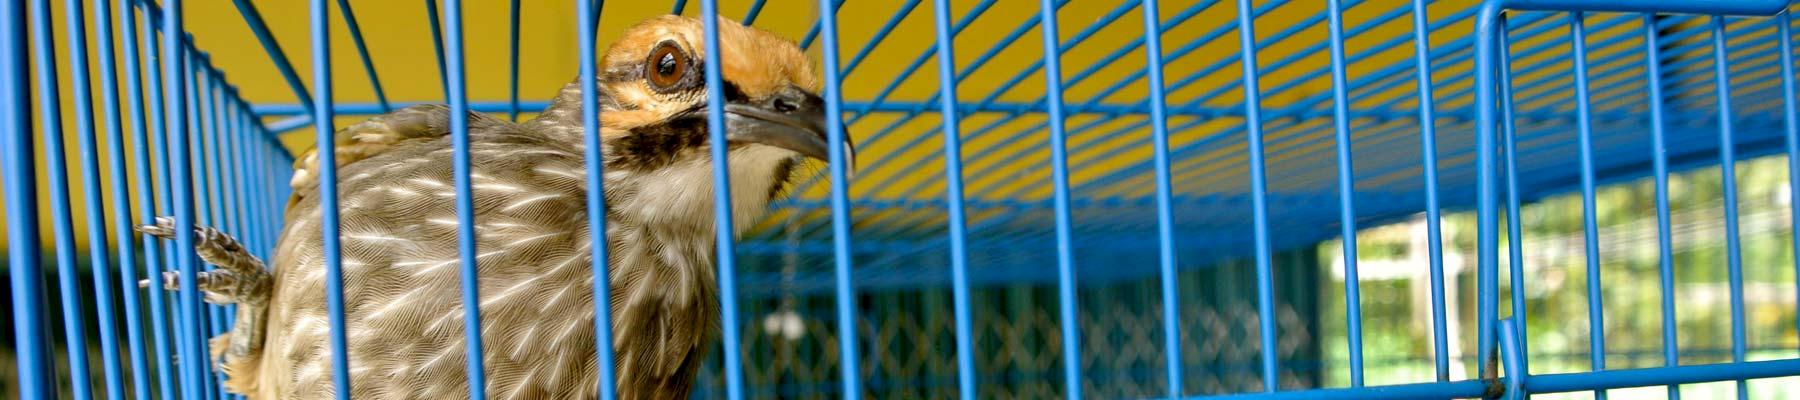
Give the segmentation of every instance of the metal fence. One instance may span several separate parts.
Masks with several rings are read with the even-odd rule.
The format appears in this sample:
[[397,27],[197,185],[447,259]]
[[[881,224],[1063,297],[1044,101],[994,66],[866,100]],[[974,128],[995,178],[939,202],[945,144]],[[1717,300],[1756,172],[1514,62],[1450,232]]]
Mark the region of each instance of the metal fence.
[[[1800,270],[1791,253],[1780,261],[1742,259],[1739,206],[1769,199],[1739,199],[1737,161],[1776,156],[1800,171],[1800,128],[1788,1],[1489,0],[1485,1],[947,1],[779,3],[759,0],[727,3],[733,19],[793,35],[822,62],[832,162],[740,237],[731,236],[729,195],[718,198],[718,263],[724,336],[702,379],[697,397],[1058,397],[1404,398],[1505,397],[1653,386],[1735,381],[1739,398],[1752,397],[1748,379],[1800,376],[1800,357],[1751,360],[1743,272],[1749,267]],[[158,215],[174,215],[177,233],[197,225],[219,227],[268,260],[282,225],[293,161],[281,133],[311,127],[320,147],[323,188],[335,188],[332,141],[336,117],[379,114],[409,102],[388,101],[374,56],[349,1],[309,0],[310,82],[304,80],[256,3],[233,0],[241,21],[185,19],[181,0],[25,0],[0,3],[0,122],[16,378],[7,390],[24,398],[224,398],[208,360],[206,339],[230,326],[229,308],[204,304],[191,277],[201,269],[189,235],[165,244],[130,231]],[[467,110],[520,115],[547,103],[520,96],[521,9],[571,20],[586,107],[594,107],[595,45],[607,27],[637,19],[598,2],[510,3],[506,26],[472,27],[465,9],[499,5],[427,0],[424,8],[433,50],[456,147],[458,203],[470,202]],[[1424,255],[1412,267],[1428,276],[1430,380],[1366,386],[1365,366],[1396,355],[1365,354],[1358,231],[1422,215]],[[1582,250],[1588,332],[1604,332],[1608,320],[1661,318],[1660,365],[1608,369],[1606,334],[1589,335],[1589,371],[1532,373],[1527,325],[1565,323],[1527,319],[1528,259]],[[1728,361],[1685,364],[1675,316],[1677,280],[1670,175],[1717,167],[1720,226],[1704,232],[1725,242],[1725,262],[1682,267],[1725,269],[1730,313]],[[1613,184],[1652,183],[1661,315],[1605,314],[1601,260],[1620,253],[1601,233],[1599,192]],[[295,102],[247,103],[219,64],[188,33],[198,24],[241,24],[264,50]],[[1563,194],[1580,198],[1580,245],[1534,239],[1520,208]],[[333,94],[333,19],[345,25],[374,97],[347,101]],[[508,76],[470,76],[470,32],[508,32]],[[1471,217],[1470,282],[1446,270],[1446,215]],[[706,20],[707,88],[720,88],[715,0],[675,1],[672,10]],[[347,371],[341,280],[327,278],[335,371]],[[464,282],[476,279],[472,205],[459,212]],[[341,276],[335,210],[323,223],[328,276]],[[854,135],[868,161],[850,181],[838,143]],[[1745,222],[1758,231],[1782,233],[1800,250],[1791,218]],[[720,91],[710,90],[712,144],[724,144]],[[180,271],[182,291],[134,285],[165,271]],[[1314,252],[1332,239],[1341,239],[1337,264],[1321,263]],[[470,87],[506,85],[508,98],[472,99]],[[482,362],[468,363],[473,398],[484,398]],[[1472,309],[1471,329],[1446,314],[1464,304]],[[596,263],[595,298],[607,298],[603,263]],[[588,193],[601,193],[597,161],[589,162]],[[593,260],[606,260],[603,230],[595,227]],[[478,318],[468,318],[468,343],[481,343]],[[1788,281],[1771,289],[1790,301],[1800,295]],[[816,13],[816,18],[768,19],[770,13]],[[728,188],[726,167],[717,167],[714,189]],[[1347,371],[1345,385],[1330,385],[1333,367]],[[1454,358],[1458,341],[1473,342],[1474,351]],[[596,114],[585,113],[586,130],[598,130]],[[601,145],[589,135],[589,161]],[[610,372],[609,349],[597,361]],[[612,379],[598,380],[610,399]]]

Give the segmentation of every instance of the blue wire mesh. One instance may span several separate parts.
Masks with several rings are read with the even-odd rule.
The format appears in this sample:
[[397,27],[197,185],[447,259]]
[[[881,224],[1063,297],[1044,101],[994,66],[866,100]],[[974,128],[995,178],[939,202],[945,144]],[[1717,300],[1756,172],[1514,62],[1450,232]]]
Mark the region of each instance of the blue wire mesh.
[[[705,370],[697,397],[925,396],[930,397],[1171,397],[1239,394],[1261,398],[1420,398],[1500,396],[1666,385],[1735,380],[1738,397],[1752,395],[1749,379],[1800,375],[1800,358],[1754,359],[1743,276],[1794,262],[1745,259],[1740,208],[1762,210],[1772,202],[1741,198],[1735,161],[1786,155],[1788,171],[1800,170],[1800,118],[1796,116],[1788,2],[1497,0],[1484,2],[1198,1],[880,2],[819,1],[803,11],[780,4],[702,0],[696,8],[676,0],[671,11],[707,20],[707,86],[721,86],[714,15],[753,23],[761,13],[831,11],[810,24],[761,26],[794,37],[823,63],[833,162],[846,159],[837,142],[855,136],[865,159],[853,182],[840,161],[811,176],[744,236],[719,240],[724,350]],[[173,214],[178,233],[196,224],[221,228],[267,258],[282,223],[292,156],[276,135],[313,126],[321,144],[324,182],[334,182],[329,146],[334,116],[379,114],[404,105],[385,94],[375,52],[348,1],[310,0],[309,86],[251,0],[232,3],[294,96],[287,104],[250,104],[185,32],[181,2],[35,0],[0,3],[0,95],[11,286],[14,378],[5,387],[20,397],[223,398],[216,375],[203,360],[208,337],[229,327],[231,312],[198,301],[191,236],[168,243],[134,238],[129,226]],[[1528,214],[1552,203],[1579,210],[1580,244],[1605,244],[1597,198],[1645,179],[1653,182],[1661,320],[1655,365],[1616,369],[1604,334],[1586,341],[1590,372],[1532,370],[1532,327],[1557,323],[1527,319],[1528,257],[1549,251],[1531,247]],[[471,27],[459,0],[423,2],[444,100],[454,110],[529,115],[547,102],[519,95],[521,16],[526,9],[575,10],[581,75],[592,76],[596,35],[643,15],[612,15],[599,1],[551,6],[511,1],[506,27]],[[1379,308],[1364,309],[1357,232],[1421,215],[1429,320],[1430,369],[1425,379],[1368,386],[1365,369],[1395,355],[1364,353]],[[1717,167],[1730,321],[1728,357],[1699,365],[1678,360],[1708,349],[1683,349],[1678,330],[1672,183]],[[502,81],[469,76],[463,39],[477,30],[508,32],[507,97],[471,99],[469,87]],[[334,3],[375,96],[347,101],[333,96],[330,44]],[[476,278],[465,119],[453,118],[464,281]],[[1582,245],[1589,331],[1646,314],[1605,316],[1604,246]],[[347,370],[340,280],[329,278],[335,371]],[[1475,237],[1459,243],[1445,223],[1473,213]],[[179,270],[181,291],[133,284]],[[1451,254],[1474,254],[1469,280],[1451,270]],[[334,233],[326,235],[327,271],[339,275]],[[923,49],[898,45],[901,34],[933,38]],[[905,66],[889,77],[858,70],[872,64]],[[1342,302],[1325,280],[1332,267],[1343,277]],[[483,364],[469,362],[470,383],[484,382]],[[713,107],[714,144],[723,142],[719,108]],[[1500,312],[1503,260],[1510,315]],[[1448,315],[1457,308],[1474,308],[1471,324]],[[469,334],[471,360],[480,360],[480,335]],[[324,231],[336,232],[336,211],[327,211]],[[334,373],[340,399],[351,381]],[[971,27],[1000,36],[962,36]],[[1345,368],[1343,387],[1326,383]],[[1474,353],[1448,356],[1472,341]],[[480,332],[473,312],[465,329]]]

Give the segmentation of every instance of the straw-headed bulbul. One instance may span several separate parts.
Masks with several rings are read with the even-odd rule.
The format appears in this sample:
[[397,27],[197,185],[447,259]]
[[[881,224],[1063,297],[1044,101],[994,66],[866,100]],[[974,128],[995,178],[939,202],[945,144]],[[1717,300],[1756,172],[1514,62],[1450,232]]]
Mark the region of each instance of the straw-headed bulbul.
[[[685,399],[721,324],[715,269],[714,184],[704,67],[704,34],[701,20],[665,15],[632,26],[600,56],[597,78],[600,131],[584,131],[580,81],[567,84],[538,117],[520,124],[474,112],[468,115],[482,338],[488,396],[507,399],[592,398],[598,388],[584,135],[600,135],[616,381],[621,398]],[[464,315],[448,109],[438,104],[400,109],[335,132],[345,319],[353,399],[464,398],[467,394]],[[204,226],[196,229],[198,255],[219,267],[198,278],[209,302],[238,304],[238,321],[229,333],[213,339],[212,349],[232,391],[263,399],[330,398],[333,392],[324,256],[321,246],[318,156],[317,148],[296,160],[292,192],[269,271],[232,238]],[[720,18],[718,27],[733,217],[741,235],[796,178],[793,170],[807,158],[828,160],[825,108],[813,64],[792,41]],[[139,229],[166,238],[174,234],[169,219]],[[846,139],[844,153],[853,164],[853,149]]]

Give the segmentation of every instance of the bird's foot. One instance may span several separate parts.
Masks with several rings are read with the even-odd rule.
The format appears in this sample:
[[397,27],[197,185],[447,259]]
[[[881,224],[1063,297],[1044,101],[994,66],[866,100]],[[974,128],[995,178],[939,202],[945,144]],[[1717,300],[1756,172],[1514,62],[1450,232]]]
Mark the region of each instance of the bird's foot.
[[[200,273],[195,277],[200,289],[206,292],[207,301],[217,304],[233,303],[255,305],[267,304],[273,278],[265,268],[263,262],[250,254],[242,244],[228,235],[211,227],[195,226],[194,230],[194,249],[201,260],[219,267],[215,270]],[[136,231],[167,239],[173,239],[175,235],[174,220],[169,217],[158,217],[155,224],[137,226]],[[178,289],[178,273],[166,272],[163,277],[165,288]],[[147,279],[139,285],[145,287],[149,284]]]
[[[250,282],[227,270],[199,271],[195,277],[195,281],[198,288],[204,295],[204,300],[209,303],[218,304],[232,304],[240,302],[243,294],[253,290],[249,287]],[[179,280],[180,272],[176,271],[164,271],[162,275],[162,288],[173,291],[180,290]],[[139,287],[149,287],[151,279],[139,280]]]

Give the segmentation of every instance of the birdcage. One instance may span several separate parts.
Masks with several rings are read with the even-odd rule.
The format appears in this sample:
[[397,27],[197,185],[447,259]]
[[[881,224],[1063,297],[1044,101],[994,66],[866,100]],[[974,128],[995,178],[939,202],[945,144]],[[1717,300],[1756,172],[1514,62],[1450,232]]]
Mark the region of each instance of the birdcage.
[[[1790,5],[1787,1],[1618,0],[852,1],[497,2],[21,0],[0,2],[0,128],[12,316],[4,392],[16,398],[230,398],[208,359],[208,338],[232,326],[231,307],[204,303],[192,277],[206,269],[183,234],[168,242],[134,233],[131,227],[172,215],[176,232],[207,225],[239,238],[251,254],[268,260],[282,230],[296,155],[353,122],[418,102],[521,119],[541,111],[568,77],[594,82],[596,51],[634,21],[671,12],[705,20],[706,87],[721,89],[716,15],[791,37],[821,66],[831,162],[806,172],[788,197],[739,235],[716,235],[722,334],[695,387],[698,398],[1509,398],[1570,396],[1790,398],[1800,385],[1795,203],[1800,156]],[[355,364],[346,354],[337,214],[326,213],[324,233],[333,372]],[[456,116],[450,128],[459,168],[453,198],[470,199],[467,120]],[[478,280],[472,210],[458,213],[464,283]],[[710,90],[711,143],[724,144],[720,90]],[[485,392],[483,362],[467,362],[470,398],[509,395]],[[178,271],[180,291],[135,282]],[[851,171],[839,141],[858,142],[863,162]],[[732,232],[729,198],[720,196],[718,232]],[[479,319],[468,318],[468,343],[480,343]],[[599,171],[590,163],[587,191],[599,193]],[[469,360],[504,350],[470,345]],[[612,379],[601,377],[601,398],[612,398]],[[351,380],[332,373],[340,399]],[[720,166],[713,188],[730,187]]]

